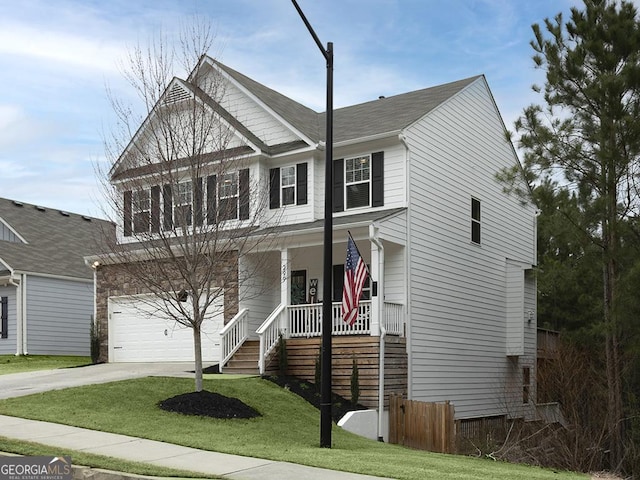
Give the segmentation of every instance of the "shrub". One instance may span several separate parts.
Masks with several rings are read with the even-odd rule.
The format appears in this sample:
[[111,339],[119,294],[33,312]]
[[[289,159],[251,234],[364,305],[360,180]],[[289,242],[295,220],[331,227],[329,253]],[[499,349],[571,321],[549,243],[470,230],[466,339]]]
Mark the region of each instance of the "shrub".
[[100,341],[99,328],[92,316],[90,326],[90,353],[93,365],[94,364],[98,363],[100,352]]
[[353,360],[352,368],[352,372],[350,380],[351,401],[353,405],[357,405],[359,400],[360,389],[359,382],[359,375],[357,361],[354,355]]
[[288,366],[288,361],[286,343],[286,339],[280,333],[278,343],[278,349],[279,371],[280,375],[286,375],[287,370]]

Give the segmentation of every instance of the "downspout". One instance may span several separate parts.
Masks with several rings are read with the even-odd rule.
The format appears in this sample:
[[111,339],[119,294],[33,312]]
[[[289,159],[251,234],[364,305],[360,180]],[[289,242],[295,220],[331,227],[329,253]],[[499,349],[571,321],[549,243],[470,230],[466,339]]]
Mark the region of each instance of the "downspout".
[[21,299],[22,333],[22,355],[28,355],[28,346],[27,339],[28,341],[27,314],[27,275],[22,273],[20,282],[21,284]]
[[383,442],[383,428],[384,398],[384,376],[385,354],[385,343],[386,329],[384,323],[384,289],[383,285],[384,269],[384,248],[378,237],[378,229],[373,225],[369,225],[369,235],[370,241],[374,243],[378,249],[378,288],[377,297],[379,318],[378,323],[380,331],[379,358],[379,378],[378,401],[378,441]]
[[12,275],[9,279],[8,284],[16,287],[16,352],[16,356],[19,356],[23,354],[23,347],[22,338],[23,334],[22,313],[22,304],[21,300],[22,296],[22,288],[20,282],[16,283]]
[[412,247],[412,208],[410,199],[412,194],[411,187],[411,153],[406,134],[402,133],[397,137],[405,148],[405,156],[406,172],[405,187],[407,214],[406,239],[406,245],[404,258],[405,272],[406,307],[405,320],[405,336],[407,356],[407,398],[411,400],[412,396],[413,373],[412,372],[412,355],[409,354],[412,350],[411,319],[412,291],[410,287],[410,269],[409,269]]

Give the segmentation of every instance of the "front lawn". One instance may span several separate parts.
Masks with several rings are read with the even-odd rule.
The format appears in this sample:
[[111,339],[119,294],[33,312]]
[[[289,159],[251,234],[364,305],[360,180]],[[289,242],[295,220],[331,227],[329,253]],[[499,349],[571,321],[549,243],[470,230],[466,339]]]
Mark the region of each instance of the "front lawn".
[[179,444],[200,449],[251,456],[386,477],[413,480],[438,479],[493,479],[497,478],[522,479],[586,479],[583,475],[509,464],[461,456],[428,453],[363,439],[334,426],[332,450],[319,448],[319,412],[310,405],[292,393],[260,378],[246,378],[231,380],[206,379],[204,389],[224,395],[238,398],[261,413],[262,417],[245,420],[236,419],[228,420],[188,416],[164,411],[156,405],[160,401],[192,390],[192,379],[150,377],[146,378],[56,391],[0,401],[0,414],[50,421]]
[[0,375],[30,371],[53,369],[74,367],[91,364],[91,358],[83,356],[64,356],[42,355],[23,355],[19,356],[11,355],[0,355]]

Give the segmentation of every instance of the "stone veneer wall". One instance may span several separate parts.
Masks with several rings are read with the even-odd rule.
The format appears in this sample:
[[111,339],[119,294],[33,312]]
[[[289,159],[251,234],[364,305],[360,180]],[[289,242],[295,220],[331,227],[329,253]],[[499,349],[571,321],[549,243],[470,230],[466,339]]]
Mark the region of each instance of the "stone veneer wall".
[[[108,264],[99,266],[96,270],[96,318],[100,339],[100,353],[98,361],[103,362],[108,362],[108,299],[111,297],[151,293],[137,282],[127,269],[127,265],[119,264]],[[227,281],[224,287],[224,323],[229,322],[238,311],[238,257],[236,251],[222,262],[218,262],[217,266],[223,274],[219,276]]]

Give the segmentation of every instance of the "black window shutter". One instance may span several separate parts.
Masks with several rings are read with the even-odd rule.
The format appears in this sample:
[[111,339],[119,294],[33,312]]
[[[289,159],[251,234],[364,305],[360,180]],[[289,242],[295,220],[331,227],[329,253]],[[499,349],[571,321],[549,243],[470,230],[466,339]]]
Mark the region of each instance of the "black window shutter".
[[163,185],[163,228],[166,230],[171,230],[173,227],[173,210],[172,193],[172,189],[171,185]]
[[307,163],[300,163],[296,165],[296,205],[302,205],[307,204]]
[[376,152],[372,154],[372,207],[384,206],[384,152]]
[[280,207],[280,168],[273,168],[269,170],[270,180],[270,209],[276,209]]
[[249,217],[249,169],[243,169],[239,171],[239,220],[247,220]]
[[123,197],[124,201],[123,210],[123,226],[124,236],[132,236],[132,191],[125,191]]
[[8,338],[8,297],[0,297],[0,305],[1,333],[0,338]]
[[203,179],[200,177],[195,179],[193,183],[193,196],[194,218],[194,224],[197,226],[201,226],[203,223]]
[[216,213],[217,185],[217,179],[216,175],[211,175],[207,177],[207,205],[206,203],[207,211],[207,224],[211,225],[216,223],[216,219],[217,215]]
[[160,230],[160,186],[152,186],[151,189],[151,233],[158,233]]
[[333,212],[337,212],[344,211],[344,159],[338,159],[334,160],[333,167]]

